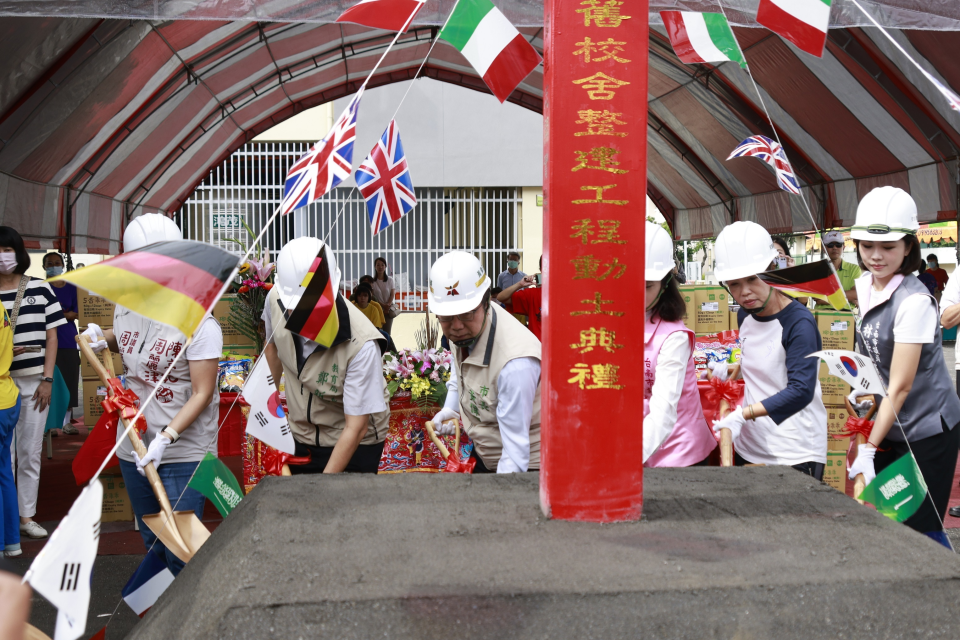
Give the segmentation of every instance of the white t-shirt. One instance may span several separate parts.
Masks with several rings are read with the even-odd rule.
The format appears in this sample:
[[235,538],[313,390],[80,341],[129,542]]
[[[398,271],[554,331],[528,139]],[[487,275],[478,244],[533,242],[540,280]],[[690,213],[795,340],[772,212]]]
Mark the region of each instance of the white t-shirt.
[[[894,334],[894,342],[908,344],[926,344],[933,343],[939,321],[938,305],[932,295],[917,293],[909,296],[902,302],[895,315]],[[893,277],[882,291],[874,290],[872,282],[873,276],[868,272],[856,280],[856,285],[859,304],[862,314],[866,314],[871,309],[888,300],[903,281],[904,276],[898,274]]]
[[213,317],[207,317],[195,332],[191,344],[187,346],[185,356],[188,361],[215,359],[221,360],[223,352],[223,339],[221,327]]

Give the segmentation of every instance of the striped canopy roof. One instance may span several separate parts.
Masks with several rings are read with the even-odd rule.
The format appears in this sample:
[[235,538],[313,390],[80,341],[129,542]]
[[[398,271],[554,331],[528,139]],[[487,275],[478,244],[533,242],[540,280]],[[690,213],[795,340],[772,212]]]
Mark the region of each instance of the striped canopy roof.
[[[352,93],[386,47],[392,34],[340,24],[233,21],[155,21],[65,17],[6,17],[0,23],[0,210],[3,223],[20,229],[34,247],[63,247],[69,227],[73,251],[115,253],[126,219],[145,211],[175,212],[210,169],[256,135],[300,111]],[[924,221],[955,215],[960,119],[874,28],[832,28],[823,60],[807,56],[764,29],[735,29],[820,227],[850,224],[858,198],[876,185],[894,184],[912,192]],[[648,191],[680,239],[712,236],[733,219],[757,220],[773,232],[803,231],[813,227],[799,199],[777,189],[773,171],[755,158],[724,160],[741,139],[756,133],[771,135],[749,77],[731,62],[718,67],[683,65],[676,59],[660,27],[653,28],[650,37]],[[925,67],[960,92],[960,67],[948,61],[960,42],[960,32],[895,30],[896,37]],[[402,37],[370,84],[374,86],[410,79],[425,56],[436,27],[427,20]],[[483,91],[488,91],[457,50],[440,42],[421,75]],[[536,112],[542,109],[542,73],[533,72],[509,99]],[[520,30],[542,52],[542,28],[530,25]]]

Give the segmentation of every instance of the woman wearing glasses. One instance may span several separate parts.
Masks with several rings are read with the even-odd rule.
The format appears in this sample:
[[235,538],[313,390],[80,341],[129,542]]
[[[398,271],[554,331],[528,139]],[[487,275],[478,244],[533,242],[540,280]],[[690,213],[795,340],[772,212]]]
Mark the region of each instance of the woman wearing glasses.
[[491,281],[479,260],[472,254],[454,251],[439,258],[430,270],[429,310],[437,316],[444,335],[452,345],[454,355],[451,379],[447,383],[448,394],[443,409],[432,418],[440,433],[453,433],[454,422],[443,424],[461,416],[465,430],[474,442],[476,458],[475,473],[507,473],[540,470],[540,396],[541,342],[508,312],[490,301]]
[[925,286],[912,274],[921,264],[916,203],[905,191],[892,187],[880,187],[868,193],[859,204],[852,236],[856,243],[860,265],[868,272],[855,283],[862,315],[856,338],[859,351],[868,355],[876,366],[887,388],[868,441],[858,447],[858,456],[848,472],[851,479],[863,472],[867,484],[880,472],[912,451],[928,488],[930,500],[926,499],[905,524],[950,548],[942,524],[948,504],[960,441],[960,400],[955,393],[943,356],[941,331],[936,302]]
[[[857,265],[842,260],[845,239],[841,231],[829,231],[823,235],[823,241],[829,260],[833,263],[850,306],[857,305],[857,293],[855,282],[862,274],[861,268]],[[816,303],[821,306],[829,303],[822,301]]]

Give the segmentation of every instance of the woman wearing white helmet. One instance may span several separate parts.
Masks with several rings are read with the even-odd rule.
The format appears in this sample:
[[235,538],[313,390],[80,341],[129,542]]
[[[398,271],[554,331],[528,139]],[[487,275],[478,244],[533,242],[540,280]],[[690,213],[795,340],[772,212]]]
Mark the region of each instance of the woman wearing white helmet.
[[868,193],[858,205],[856,221],[851,234],[857,247],[858,261],[866,273],[855,283],[862,317],[856,336],[859,351],[870,356],[887,386],[887,396],[881,404],[868,442],[859,446],[857,458],[849,471],[851,480],[862,472],[868,483],[879,472],[912,450],[931,496],[905,524],[950,547],[941,525],[950,495],[960,440],[960,401],[954,391],[942,352],[942,339],[936,301],[927,289],[912,273],[918,269],[922,260],[916,233],[919,228],[916,205],[910,195],[897,187],[880,187]]
[[[821,349],[821,338],[813,315],[801,304],[762,281],[756,274],[770,270],[777,253],[769,233],[757,223],[740,221],[728,226],[718,235],[715,246],[715,275],[741,307],[738,317],[742,347],[741,372],[745,385],[744,406],[738,407],[722,420],[715,422],[714,429],[729,428],[734,439],[736,464],[787,465],[822,480],[827,450],[826,414],[818,377],[819,359],[805,357]],[[728,372],[726,363],[715,363],[710,366],[714,375],[724,379]]]
[[[127,489],[145,546],[165,560],[169,569],[176,575],[185,564],[172,554],[142,521],[144,515],[158,512],[160,508],[143,470],[146,464],[153,462],[168,494],[179,510],[192,510],[202,518],[205,497],[186,485],[197,466],[207,453],[217,455],[217,435],[219,411],[218,362],[222,356],[223,340],[221,327],[213,317],[207,317],[196,330],[189,344],[185,335],[173,327],[149,319],[117,305],[112,329],[90,324],[83,334],[90,337],[96,352],[106,348],[121,354],[125,371],[126,386],[144,400],[160,382],[155,398],[143,410],[148,430],[144,440],[148,447],[147,455],[141,460],[120,430],[121,445],[117,453]],[[182,233],[172,220],[160,214],[144,214],[131,221],[123,235],[124,252],[137,250],[156,242],[182,240]],[[184,347],[187,351],[164,380],[163,374]]]
[[440,433],[453,433],[454,422],[444,423],[462,416],[464,428],[474,442],[476,458],[475,472],[513,473],[540,470],[540,398],[541,342],[504,308],[490,304],[490,279],[481,263],[473,254],[455,251],[441,256],[430,268],[429,310],[437,316],[444,335],[453,346],[454,362],[444,408],[432,418]]
[[682,467],[704,464],[717,444],[703,416],[693,358],[695,335],[683,323],[685,304],[676,281],[672,239],[660,225],[646,222],[646,279],[644,420],[643,427],[643,461],[647,467]]
[[[345,301],[339,292],[340,274],[333,251],[318,238],[303,237],[287,242],[277,258],[277,282],[268,296],[263,314],[267,339],[265,354],[275,381],[284,373],[289,422],[295,439],[297,456],[311,456],[309,464],[290,466],[293,473],[377,472],[389,423],[388,393],[383,376],[381,356],[377,341],[383,336],[356,306]],[[336,295],[335,304],[340,328],[328,347],[289,331],[287,319],[305,291],[304,280],[321,251],[328,268],[331,289]]]

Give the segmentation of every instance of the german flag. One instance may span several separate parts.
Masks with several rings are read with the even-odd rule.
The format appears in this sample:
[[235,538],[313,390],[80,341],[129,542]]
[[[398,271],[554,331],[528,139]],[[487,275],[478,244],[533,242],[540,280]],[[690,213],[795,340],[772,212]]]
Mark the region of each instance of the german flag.
[[325,257],[323,247],[321,249],[303,280],[306,288],[287,320],[286,328],[292,332],[328,348],[332,345],[339,331],[339,320],[336,308],[336,292],[333,288],[330,276],[328,262]]
[[239,257],[212,245],[195,241],[181,240],[159,242],[50,279],[68,281],[141,315],[176,328],[186,335],[191,336],[239,264]]
[[784,269],[760,273],[758,277],[775,288],[793,296],[810,296],[827,301],[837,310],[843,310],[847,308],[847,301],[838,277],[832,265],[829,260],[821,260]]

